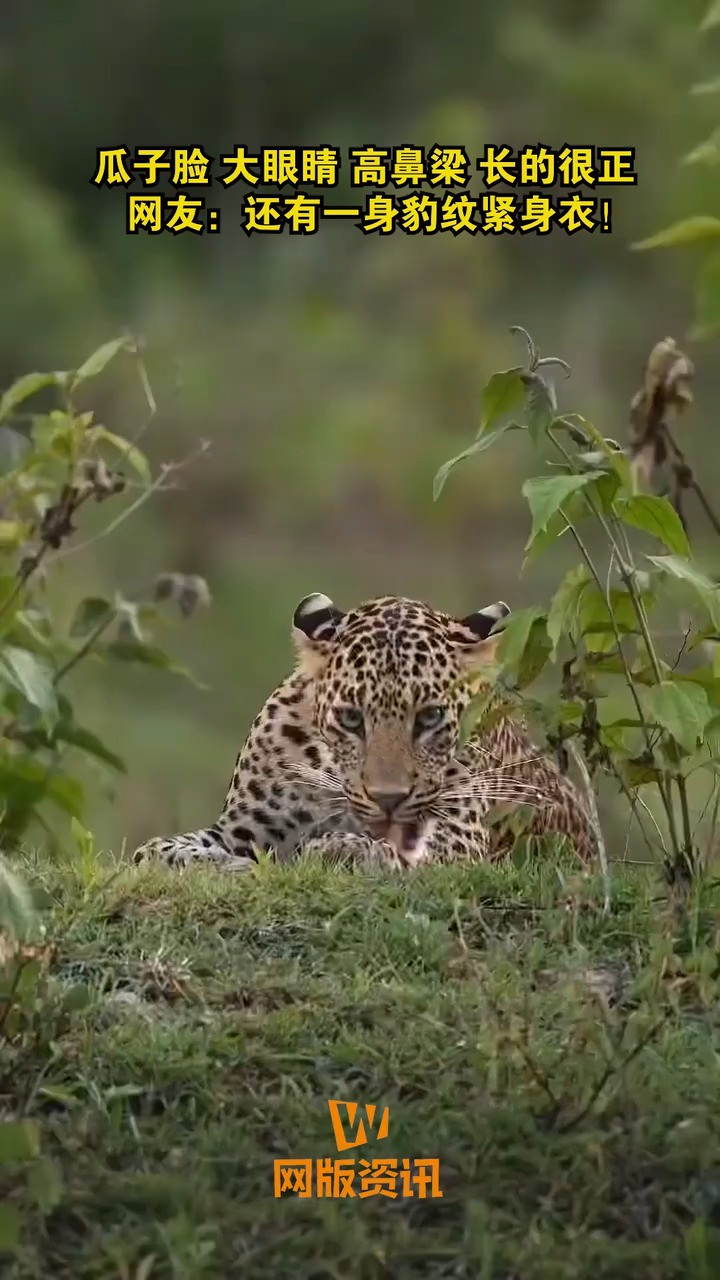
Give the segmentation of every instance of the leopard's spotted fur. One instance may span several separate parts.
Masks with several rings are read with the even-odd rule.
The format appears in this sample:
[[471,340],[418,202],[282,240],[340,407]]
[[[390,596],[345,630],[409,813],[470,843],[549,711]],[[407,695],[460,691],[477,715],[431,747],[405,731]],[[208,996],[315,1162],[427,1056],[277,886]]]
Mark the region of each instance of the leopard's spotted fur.
[[206,860],[234,872],[253,868],[257,849],[273,849],[278,861],[286,861],[307,845],[344,860],[372,860],[402,868],[426,861],[453,861],[503,856],[512,840],[487,823],[488,811],[501,799],[532,806],[531,834],[560,833],[569,836],[581,858],[588,859],[596,849],[592,828],[578,791],[548,756],[540,755],[517,724],[506,719],[460,743],[460,724],[472,693],[469,676],[494,656],[498,626],[510,611],[502,602],[457,620],[416,601],[392,597],[377,598],[343,614],[325,595],[307,596],[295,610],[293,631],[298,657],[296,669],[265,702],[240,752],[220,818],[205,830],[148,841],[135,852],[136,863],[152,856],[174,866]]

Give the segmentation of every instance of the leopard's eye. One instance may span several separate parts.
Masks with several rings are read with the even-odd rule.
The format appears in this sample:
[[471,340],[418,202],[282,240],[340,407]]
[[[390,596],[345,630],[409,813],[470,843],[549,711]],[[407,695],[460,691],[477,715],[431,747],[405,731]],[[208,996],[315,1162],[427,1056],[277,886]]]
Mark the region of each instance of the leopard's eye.
[[339,726],[346,731],[350,733],[358,734],[362,732],[364,723],[363,711],[359,708],[350,706],[340,706],[335,709],[335,718]]
[[417,733],[423,732],[438,728],[443,722],[445,718],[445,708],[438,705],[430,705],[418,710],[415,716],[414,728]]

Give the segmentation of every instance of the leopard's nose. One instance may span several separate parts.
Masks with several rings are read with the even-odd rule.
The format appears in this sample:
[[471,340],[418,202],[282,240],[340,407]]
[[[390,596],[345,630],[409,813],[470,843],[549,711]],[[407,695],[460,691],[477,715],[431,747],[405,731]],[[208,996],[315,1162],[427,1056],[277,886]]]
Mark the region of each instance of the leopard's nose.
[[386,816],[390,817],[401,805],[407,798],[410,793],[410,787],[402,789],[367,788],[367,794],[372,801]]

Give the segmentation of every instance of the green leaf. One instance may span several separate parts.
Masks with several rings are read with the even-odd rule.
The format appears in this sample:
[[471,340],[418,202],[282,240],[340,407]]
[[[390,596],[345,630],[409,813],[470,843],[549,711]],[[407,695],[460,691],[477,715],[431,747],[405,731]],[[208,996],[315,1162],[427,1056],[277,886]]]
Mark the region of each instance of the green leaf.
[[504,624],[497,650],[497,661],[504,668],[517,668],[523,657],[534,623],[539,619],[544,619],[545,615],[542,609],[535,607],[530,607],[513,612]]
[[654,564],[663,572],[667,573],[676,578],[687,582],[701,590],[717,593],[720,597],[720,587],[690,561],[678,557],[674,555],[662,556],[648,555],[644,557]]
[[[591,583],[581,597],[578,608],[580,629],[583,636],[593,635],[614,634],[616,628],[620,634],[638,634],[640,627],[633,601],[628,591],[622,587],[611,588],[609,592],[602,591]],[[640,598],[648,615],[652,610],[656,602],[656,595],[650,591],[640,592]]]
[[657,567],[660,572],[689,585],[706,609],[714,626],[720,630],[720,588],[690,561],[672,555],[664,556],[653,556],[649,555],[645,557]]
[[78,852],[83,859],[87,859],[93,854],[94,846],[94,839],[91,833],[87,831],[77,818],[73,817],[70,824],[71,833]]
[[6,574],[0,576],[0,637],[6,635],[13,627],[18,613],[23,603],[23,590],[16,592],[17,584],[17,579],[15,575]]
[[31,728],[15,730],[15,737],[34,752],[42,748],[51,750],[61,743],[65,743],[111,766],[119,772],[125,774],[127,770],[123,760],[106,746],[94,733],[77,724],[70,718],[62,718],[49,729],[36,726]]
[[604,437],[592,422],[576,414],[568,414],[555,420],[553,425],[571,431],[578,429],[597,445],[597,453],[603,457],[605,469],[615,472],[623,488],[631,495],[634,491],[633,474],[629,459],[625,451],[615,442]]
[[47,614],[31,606],[17,613],[9,634],[12,643],[20,647],[42,655],[54,653],[57,641],[53,626]]
[[42,1085],[38,1090],[39,1095],[70,1109],[78,1108],[84,1105],[75,1090],[80,1087],[78,1084],[70,1086],[50,1084]]
[[709,704],[706,692],[701,686],[686,683],[681,687],[672,681],[668,680],[651,688],[638,690],[645,710],[654,721],[668,732],[685,751],[692,752],[703,739],[704,731],[714,714]]
[[58,715],[57,702],[51,669],[42,659],[25,649],[6,644],[0,651],[0,679],[19,691],[31,705],[37,707],[46,722],[50,722]]
[[720,93],[720,78],[715,78],[711,80],[698,83],[692,86],[690,90],[690,94],[695,95],[710,95]]
[[120,1099],[134,1098],[143,1096],[147,1091],[147,1087],[139,1084],[126,1083],[128,1084],[111,1085],[103,1089],[103,1101],[110,1102]]
[[[591,672],[600,672],[605,674],[620,675],[625,675],[625,666],[621,660],[617,655],[611,655],[595,652],[587,654],[585,661],[586,668]],[[655,682],[654,675],[651,683]]]
[[481,426],[478,434],[484,434],[487,429],[494,426],[499,419],[524,402],[524,387],[521,368],[516,367],[494,373],[489,379],[482,393],[482,405]]
[[557,406],[554,390],[550,384],[539,374],[532,372],[523,375],[525,390],[528,419],[528,428],[533,442],[537,443],[554,419]]
[[133,345],[127,337],[123,337],[108,342],[100,346],[83,364],[74,374],[71,385],[74,389],[81,383],[102,373],[119,352],[133,350]]
[[696,287],[695,320],[691,336],[697,340],[712,336],[720,330],[720,253],[711,255],[702,265]]
[[27,815],[45,798],[48,778],[47,770],[29,756],[23,758],[14,754],[0,757],[0,795],[2,797],[4,812],[2,817],[5,824],[10,813],[15,823]]
[[550,520],[571,497],[586,486],[596,481],[596,476],[586,475],[562,475],[531,478],[524,482],[521,490],[528,502],[532,517],[531,532],[525,547],[526,551],[530,548],[537,537],[547,529]]
[[715,165],[720,161],[720,130],[716,130],[711,136],[695,147],[682,158],[682,165],[688,165],[698,164]]
[[670,551],[680,556],[689,557],[691,552],[687,536],[677,513],[667,498],[653,495],[637,494],[619,506],[619,514],[623,522],[649,533],[660,540]]
[[631,789],[635,789],[645,785],[656,785],[662,781],[662,771],[655,766],[645,762],[641,757],[627,761],[622,767],[621,772],[627,786]]
[[705,731],[705,743],[710,754],[716,764],[720,755],[720,716],[716,715],[707,725]]
[[589,478],[592,482],[590,493],[594,500],[606,514],[614,514],[615,504],[618,499],[622,500],[630,495],[630,491],[626,494],[621,493],[621,482],[620,473],[614,468],[604,471],[589,474]]
[[687,672],[674,672],[674,680],[683,687],[687,683],[701,686],[705,691],[709,702],[714,708],[714,715],[720,710],[720,679],[714,666],[702,666]]
[[[639,625],[631,597],[624,588],[612,588],[607,595],[593,584],[589,584],[578,603],[578,616],[579,628],[589,652],[606,653],[616,648],[616,630],[621,634],[638,633]],[[655,603],[652,597],[643,597],[647,609]]]
[[5,392],[0,400],[0,422],[4,419],[22,403],[40,390],[60,384],[66,375],[59,373],[33,373],[22,376]]
[[163,670],[183,677],[201,689],[206,687],[196,680],[190,671],[182,665],[176,663],[159,647],[140,641],[129,639],[117,640],[106,646],[100,651],[109,658],[122,662],[133,662]]
[[558,511],[551,517],[545,530],[537,535],[528,549],[521,567],[521,576],[525,571],[526,567],[536,560],[549,547],[553,545],[563,536],[568,533],[570,528],[591,516],[591,509],[582,501],[582,492],[580,491],[569,498],[563,505],[562,512]]
[[49,800],[68,814],[81,818],[84,805],[84,795],[82,787],[76,779],[47,768],[29,756],[24,758],[13,755],[0,758],[0,793],[13,813],[33,812],[44,800]]
[[570,434],[573,443],[579,447],[584,447],[590,444],[587,421],[580,415],[575,413],[567,413],[556,417],[552,425],[554,429],[566,431]]
[[552,645],[547,633],[546,617],[542,614],[533,621],[522,658],[518,666],[516,682],[518,689],[522,689],[534,681],[545,666],[552,650]]
[[39,1154],[40,1146],[39,1130],[37,1125],[33,1120],[10,1120],[0,1122],[0,1165],[16,1163],[33,1159]]
[[4,859],[0,858],[0,930],[19,941],[24,941],[32,934],[36,921],[36,913],[30,889]]
[[720,0],[713,0],[708,9],[700,25],[700,31],[706,31],[720,24]]
[[21,1219],[18,1209],[12,1204],[6,1201],[0,1201],[0,1253],[15,1253],[21,1239]]
[[16,548],[20,542],[26,539],[29,533],[29,526],[13,520],[5,519],[0,519],[0,550],[10,550]]
[[50,1159],[44,1157],[34,1162],[28,1173],[28,1187],[31,1195],[43,1213],[50,1213],[62,1199],[63,1183],[61,1175],[57,1165]]
[[103,441],[117,450],[145,483],[150,484],[151,480],[150,466],[146,457],[133,443],[100,425],[96,425],[87,432],[87,436],[93,441]]
[[84,638],[105,622],[109,623],[115,611],[112,605],[107,600],[97,597],[87,597],[79,603],[71,623],[69,633],[72,638]]
[[470,736],[496,698],[495,690],[490,684],[472,696],[462,715],[460,725],[460,741],[462,745],[466,744]]
[[642,250],[702,243],[720,238],[720,219],[707,215],[697,215],[675,223],[645,240],[632,244],[631,249]]
[[47,787],[47,798],[61,810],[72,817],[80,818],[84,812],[85,800],[83,787],[76,779],[66,775],[58,774],[49,775]]
[[572,632],[576,620],[579,601],[582,593],[592,580],[588,570],[583,564],[568,571],[553,598],[547,618],[547,634],[552,646],[551,653],[554,660],[561,637]]
[[123,774],[127,774],[127,769],[123,759],[105,745],[94,733],[73,722],[61,721],[54,730],[53,737],[70,745],[106,763]]
[[74,462],[84,431],[82,420],[65,411],[53,410],[47,415],[34,420],[32,434],[36,447],[36,458],[40,461],[51,459],[58,459],[64,463]]
[[443,464],[436,474],[433,484],[433,500],[437,501],[452,469],[463,460],[487,449],[499,438],[508,431],[517,428],[517,424],[509,423],[494,430],[485,432],[470,446],[458,455]]

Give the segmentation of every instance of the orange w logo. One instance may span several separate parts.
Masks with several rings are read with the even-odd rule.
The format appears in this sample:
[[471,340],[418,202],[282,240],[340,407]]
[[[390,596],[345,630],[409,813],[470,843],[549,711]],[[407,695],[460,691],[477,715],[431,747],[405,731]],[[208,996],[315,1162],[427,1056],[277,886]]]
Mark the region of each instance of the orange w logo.
[[333,1132],[338,1152],[366,1144],[371,1136],[380,1141],[388,1136],[389,1115],[387,1105],[383,1110],[375,1130],[376,1104],[365,1104],[364,1109],[364,1119],[361,1115],[356,1123],[358,1103],[340,1100],[328,1100]]

